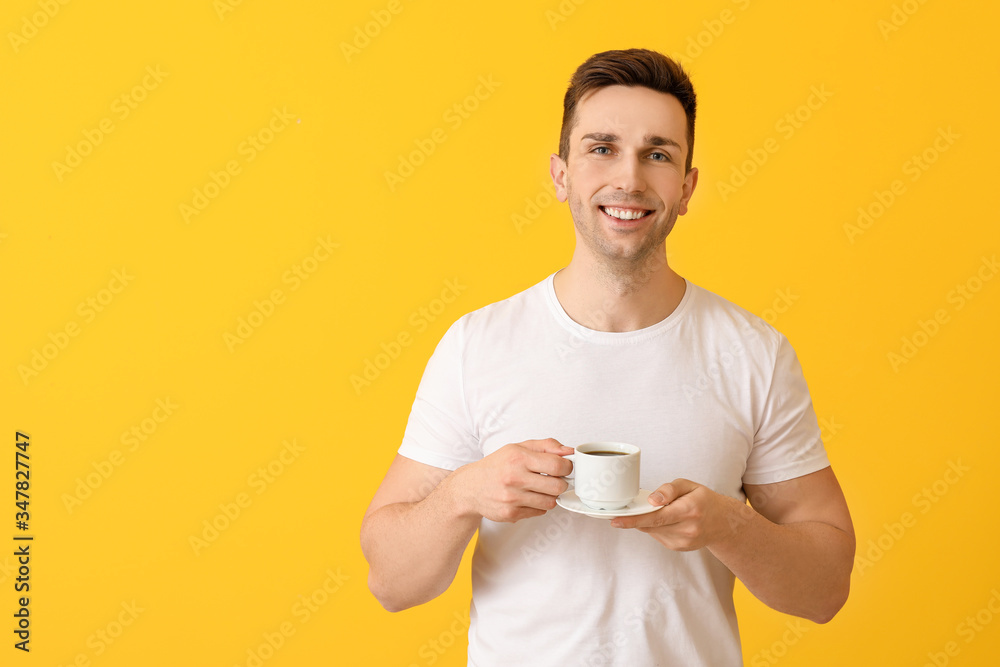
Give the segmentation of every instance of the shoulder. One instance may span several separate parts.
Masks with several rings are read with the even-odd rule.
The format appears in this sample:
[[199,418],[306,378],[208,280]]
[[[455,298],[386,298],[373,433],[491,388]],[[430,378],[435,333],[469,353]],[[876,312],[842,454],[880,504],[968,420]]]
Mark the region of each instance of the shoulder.
[[689,288],[693,289],[692,298],[692,315],[703,335],[739,341],[741,345],[752,352],[774,359],[783,348],[789,345],[785,336],[762,318],[731,301],[711,291],[688,281]]
[[506,337],[525,323],[536,322],[541,312],[548,307],[546,303],[551,275],[541,281],[514,295],[465,314],[452,325],[447,335],[455,336],[465,341],[472,339],[486,337]]

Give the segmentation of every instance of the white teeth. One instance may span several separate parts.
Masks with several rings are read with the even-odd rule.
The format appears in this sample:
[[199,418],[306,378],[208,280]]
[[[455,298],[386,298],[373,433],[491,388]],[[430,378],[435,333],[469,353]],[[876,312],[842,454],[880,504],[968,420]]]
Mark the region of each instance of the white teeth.
[[603,207],[603,210],[609,215],[616,218],[624,220],[630,220],[637,219],[646,215],[647,211],[642,211],[607,207]]

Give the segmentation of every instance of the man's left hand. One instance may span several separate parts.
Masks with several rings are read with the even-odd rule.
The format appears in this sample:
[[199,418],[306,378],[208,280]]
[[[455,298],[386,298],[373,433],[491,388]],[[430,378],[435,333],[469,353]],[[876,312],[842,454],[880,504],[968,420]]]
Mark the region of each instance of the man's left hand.
[[733,535],[740,523],[740,512],[751,511],[749,507],[733,498],[716,493],[707,487],[685,479],[677,479],[672,482],[661,485],[657,490],[651,493],[648,500],[650,504],[662,506],[660,510],[639,516],[614,518],[612,527],[623,528],[636,528],[649,534],[669,549],[677,551],[689,551],[696,550]]

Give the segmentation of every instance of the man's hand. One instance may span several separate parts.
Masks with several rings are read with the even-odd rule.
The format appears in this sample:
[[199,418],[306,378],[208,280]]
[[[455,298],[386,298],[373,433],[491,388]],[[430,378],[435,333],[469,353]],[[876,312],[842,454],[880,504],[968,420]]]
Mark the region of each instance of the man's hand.
[[562,457],[573,453],[573,449],[565,446],[553,439],[527,441],[506,445],[481,460],[456,470],[456,491],[462,496],[463,506],[488,519],[499,522],[515,522],[522,519],[541,515],[556,506],[556,497],[567,490],[569,484],[561,478],[571,472],[573,463]]
[[846,502],[832,469],[828,467],[797,478],[764,485],[743,485],[753,507],[686,479],[679,479],[663,485],[650,495],[649,502],[662,508],[644,515],[614,518],[612,526],[643,530],[670,550],[685,551],[706,548],[736,576],[760,600],[774,609],[822,623],[831,620],[847,599],[855,550],[855,536]]
[[615,518],[612,522],[613,527],[638,529],[649,534],[669,549],[677,551],[690,551],[699,549],[732,535],[741,522],[739,512],[750,510],[745,505],[732,498],[719,494],[704,486],[685,479],[677,479],[672,482],[662,485],[648,497],[648,502],[653,505],[663,506],[660,510],[639,516]]

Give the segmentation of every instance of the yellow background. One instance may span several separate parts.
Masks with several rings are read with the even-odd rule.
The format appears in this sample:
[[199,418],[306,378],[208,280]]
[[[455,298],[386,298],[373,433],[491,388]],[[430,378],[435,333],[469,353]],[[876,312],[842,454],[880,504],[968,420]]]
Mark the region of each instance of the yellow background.
[[[999,280],[975,281],[1000,250],[997,220],[997,7],[989,2],[669,2],[549,1],[490,4],[421,1],[116,3],[9,0],[0,12],[0,120],[0,266],[2,270],[2,480],[0,606],[3,665],[252,665],[262,645],[266,665],[464,665],[468,563],[446,595],[422,607],[391,616],[369,595],[357,536],[363,512],[398,444],[423,367],[442,333],[458,316],[532,285],[568,262],[573,242],[568,211],[548,196],[548,155],[556,149],[564,87],[575,66],[597,50],[643,46],[683,58],[700,93],[695,162],[702,173],[691,207],[667,243],[671,263],[682,275],[765,317],[789,337],[803,363],[832,460],[852,508],[859,548],[850,601],[833,623],[817,627],[773,612],[736,587],[747,665],[923,665],[994,665],[1000,649],[1000,621],[986,606],[999,587],[995,498]],[[31,654],[14,650],[14,431],[31,436]],[[887,193],[896,179],[901,192],[859,236],[844,229]],[[386,181],[436,131],[439,140],[401,184]],[[214,175],[223,186],[198,214],[183,214]],[[213,521],[225,528],[199,549],[190,543]],[[905,338],[920,345],[906,364],[892,363]],[[370,385],[352,386],[368,362],[382,365]],[[59,170],[71,147],[87,153],[74,169]],[[461,287],[453,303],[438,302],[449,281]],[[934,162],[913,173],[912,156],[926,153]],[[735,168],[747,181],[724,197]],[[790,136],[782,118],[799,113],[801,123]],[[978,289],[959,309],[955,288]],[[767,162],[743,166],[769,142]],[[242,317],[258,323],[234,343]],[[263,146],[251,161],[250,135]],[[135,427],[146,440],[121,439]]]

